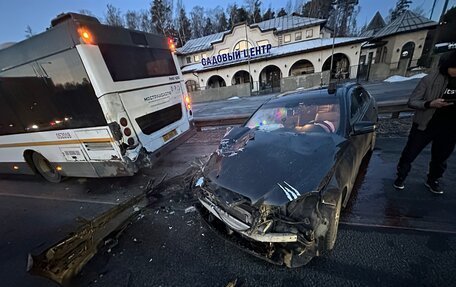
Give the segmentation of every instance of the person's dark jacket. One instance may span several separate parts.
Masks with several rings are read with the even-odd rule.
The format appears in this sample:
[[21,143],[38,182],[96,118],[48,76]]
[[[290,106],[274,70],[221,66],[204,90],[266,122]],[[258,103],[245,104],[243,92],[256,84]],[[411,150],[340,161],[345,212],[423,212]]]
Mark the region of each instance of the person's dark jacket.
[[416,110],[414,115],[413,122],[417,124],[419,130],[425,130],[429,122],[433,116],[435,112],[435,108],[430,108],[429,104],[431,101],[442,97],[447,86],[448,82],[448,77],[437,71],[422,78],[414,90],[411,96],[408,101],[408,106],[411,108]]

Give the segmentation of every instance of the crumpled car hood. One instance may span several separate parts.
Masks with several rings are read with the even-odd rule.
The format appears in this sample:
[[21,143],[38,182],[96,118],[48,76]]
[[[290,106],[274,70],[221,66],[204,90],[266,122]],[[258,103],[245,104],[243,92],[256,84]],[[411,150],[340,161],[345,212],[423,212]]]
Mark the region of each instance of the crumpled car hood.
[[[323,178],[328,174],[335,163],[336,155],[345,139],[335,134],[322,134],[318,133],[304,134],[298,134],[283,132],[267,132],[244,128],[237,128],[224,137],[218,150],[211,157],[204,169],[204,174],[213,184],[246,197],[251,201],[252,205],[269,204],[267,205],[282,206],[308,192],[316,190]],[[213,190],[216,196],[217,190]]]

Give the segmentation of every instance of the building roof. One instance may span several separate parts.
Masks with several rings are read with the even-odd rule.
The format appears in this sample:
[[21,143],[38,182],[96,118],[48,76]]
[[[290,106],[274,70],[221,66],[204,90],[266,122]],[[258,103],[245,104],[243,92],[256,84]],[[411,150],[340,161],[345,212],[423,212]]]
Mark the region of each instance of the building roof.
[[423,29],[432,27],[438,25],[436,22],[407,10],[392,22],[384,27],[380,30],[374,34],[374,38],[379,38],[393,35],[401,33],[410,32]]
[[386,24],[383,18],[379,12],[377,11],[376,13],[366,28],[366,29],[362,34],[361,32],[361,37],[371,37],[375,35],[375,33],[386,26]]
[[[295,14],[287,16],[279,17],[273,19],[260,22],[249,25],[251,27],[258,27],[261,31],[274,30],[279,33],[291,30],[302,28],[308,26],[313,26],[323,24],[327,21],[326,20],[320,19],[310,18],[298,16]],[[231,30],[222,32],[187,41],[185,45],[177,49],[178,54],[189,54],[209,50],[211,49],[213,44],[219,42],[223,40],[224,35],[228,34],[232,32]]]
[[[333,42],[333,38],[321,38],[312,40],[297,42],[281,46],[271,48],[271,53],[263,56],[257,57],[252,58],[251,61],[288,55],[290,54],[303,53],[318,49],[327,49],[332,46]],[[200,63],[191,64],[186,66],[181,69],[183,73],[194,72],[200,72],[206,70],[234,65],[241,63],[247,62],[248,59],[243,57],[238,61],[234,62],[230,62],[215,66],[205,67]],[[340,37],[335,39],[334,45],[340,45],[352,43],[359,43],[364,42],[367,38],[355,37]]]
[[302,28],[308,26],[313,26],[326,23],[326,20],[322,19],[311,18],[299,16],[294,14],[289,16],[284,16],[275,18],[250,25],[252,27],[258,26],[262,31],[271,30],[275,30],[280,33],[285,31]]
[[213,43],[217,42],[222,41],[225,34],[229,32],[230,31],[224,31],[226,32],[222,32],[213,34],[195,39],[192,39],[186,42],[184,46],[177,49],[177,52],[181,54],[188,54],[196,52],[203,51],[211,49]]

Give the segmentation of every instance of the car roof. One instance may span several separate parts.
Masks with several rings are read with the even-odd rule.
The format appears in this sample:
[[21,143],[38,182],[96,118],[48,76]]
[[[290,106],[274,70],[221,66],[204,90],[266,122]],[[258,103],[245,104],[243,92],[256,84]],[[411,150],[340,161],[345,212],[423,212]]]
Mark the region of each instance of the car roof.
[[312,89],[298,90],[281,94],[271,99],[266,103],[271,104],[276,104],[292,102],[298,101],[304,99],[309,99],[318,98],[324,96],[331,96],[336,98],[340,98],[341,96],[346,94],[339,91],[343,90],[347,90],[354,86],[358,86],[359,84],[352,82],[347,83],[343,84],[337,86],[337,91],[331,95],[328,91],[328,87],[326,86]]

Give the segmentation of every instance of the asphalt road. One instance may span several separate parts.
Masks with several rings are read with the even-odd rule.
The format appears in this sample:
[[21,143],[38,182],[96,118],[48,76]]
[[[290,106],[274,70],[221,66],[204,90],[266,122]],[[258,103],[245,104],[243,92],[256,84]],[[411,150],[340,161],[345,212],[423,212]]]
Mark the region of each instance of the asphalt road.
[[134,177],[94,179],[85,179],[71,178],[59,184],[53,184],[42,181],[39,177],[25,176],[10,176],[0,175],[0,277],[1,281],[0,286],[53,286],[53,283],[26,273],[27,257],[29,253],[38,254],[64,238],[79,225],[78,217],[91,219],[119,203],[123,202],[136,195],[140,194],[152,179],[160,180],[165,177],[172,177],[184,172],[192,161],[199,157],[209,154],[213,151],[219,140],[219,132],[215,138],[207,134],[203,137],[198,137],[191,139],[184,145],[179,147],[163,161],[158,162],[153,168],[145,169]]
[[[397,192],[391,188],[394,164],[405,138],[382,138],[366,167],[361,171],[357,188],[347,209],[342,213],[341,228],[335,250],[330,254],[315,259],[306,267],[292,270],[271,265],[246,253],[220,238],[205,227],[196,213],[185,213],[184,209],[195,203],[190,194],[186,192],[181,181],[171,181],[167,188],[154,196],[150,207],[142,212],[145,217],[131,225],[121,237],[118,245],[109,252],[105,249],[97,255],[74,281],[74,286],[223,286],[235,279],[244,286],[286,286],[293,285],[316,286],[336,286],[407,285],[450,286],[456,278],[456,236],[454,232],[456,197],[450,190],[442,197],[434,197],[421,185],[429,153],[428,149],[420,156],[403,192]],[[90,218],[140,192],[151,178],[172,177],[182,173],[192,161],[212,152],[225,130],[210,130],[198,134],[155,166],[132,178],[82,180],[70,179],[60,185],[48,184],[32,177],[0,177],[0,199],[0,249],[2,256],[0,263],[0,277],[4,286],[56,286],[52,282],[25,273],[27,253],[36,254],[61,239],[77,226],[76,216]],[[456,187],[456,159],[452,157],[446,182],[448,187]]]
[[[259,96],[213,102],[199,103],[195,103],[194,106],[195,119],[199,119],[231,117],[248,116],[254,112],[260,105],[277,94],[270,94],[272,95]],[[419,81],[418,78],[406,81],[389,83],[390,82],[380,82],[363,84],[366,89],[375,97],[378,103],[393,101],[399,101],[403,102],[407,100]]]
[[[385,138],[380,140],[369,164],[358,179],[359,186],[352,198],[349,207],[343,211],[339,233],[335,248],[332,252],[314,259],[305,267],[293,269],[272,265],[241,250],[209,230],[196,213],[185,213],[185,209],[194,203],[190,194],[177,183],[172,183],[158,195],[150,208],[144,211],[145,217],[130,227],[122,237],[118,245],[110,253],[104,252],[91,261],[74,282],[75,286],[225,286],[234,280],[241,286],[453,286],[456,279],[456,233],[410,230],[421,225],[425,230],[430,219],[435,225],[446,224],[454,229],[455,216],[453,211],[456,197],[450,190],[442,197],[433,196],[422,186],[423,166],[427,158],[427,150],[418,160],[417,165],[408,181],[407,189],[399,193],[391,188],[393,171],[388,166],[398,158],[396,149],[404,143],[404,138]],[[456,161],[453,157],[447,177],[447,184],[455,187]],[[397,222],[390,222],[391,215],[396,215]],[[393,204],[398,210],[384,208]],[[413,225],[409,220],[414,219]]]

